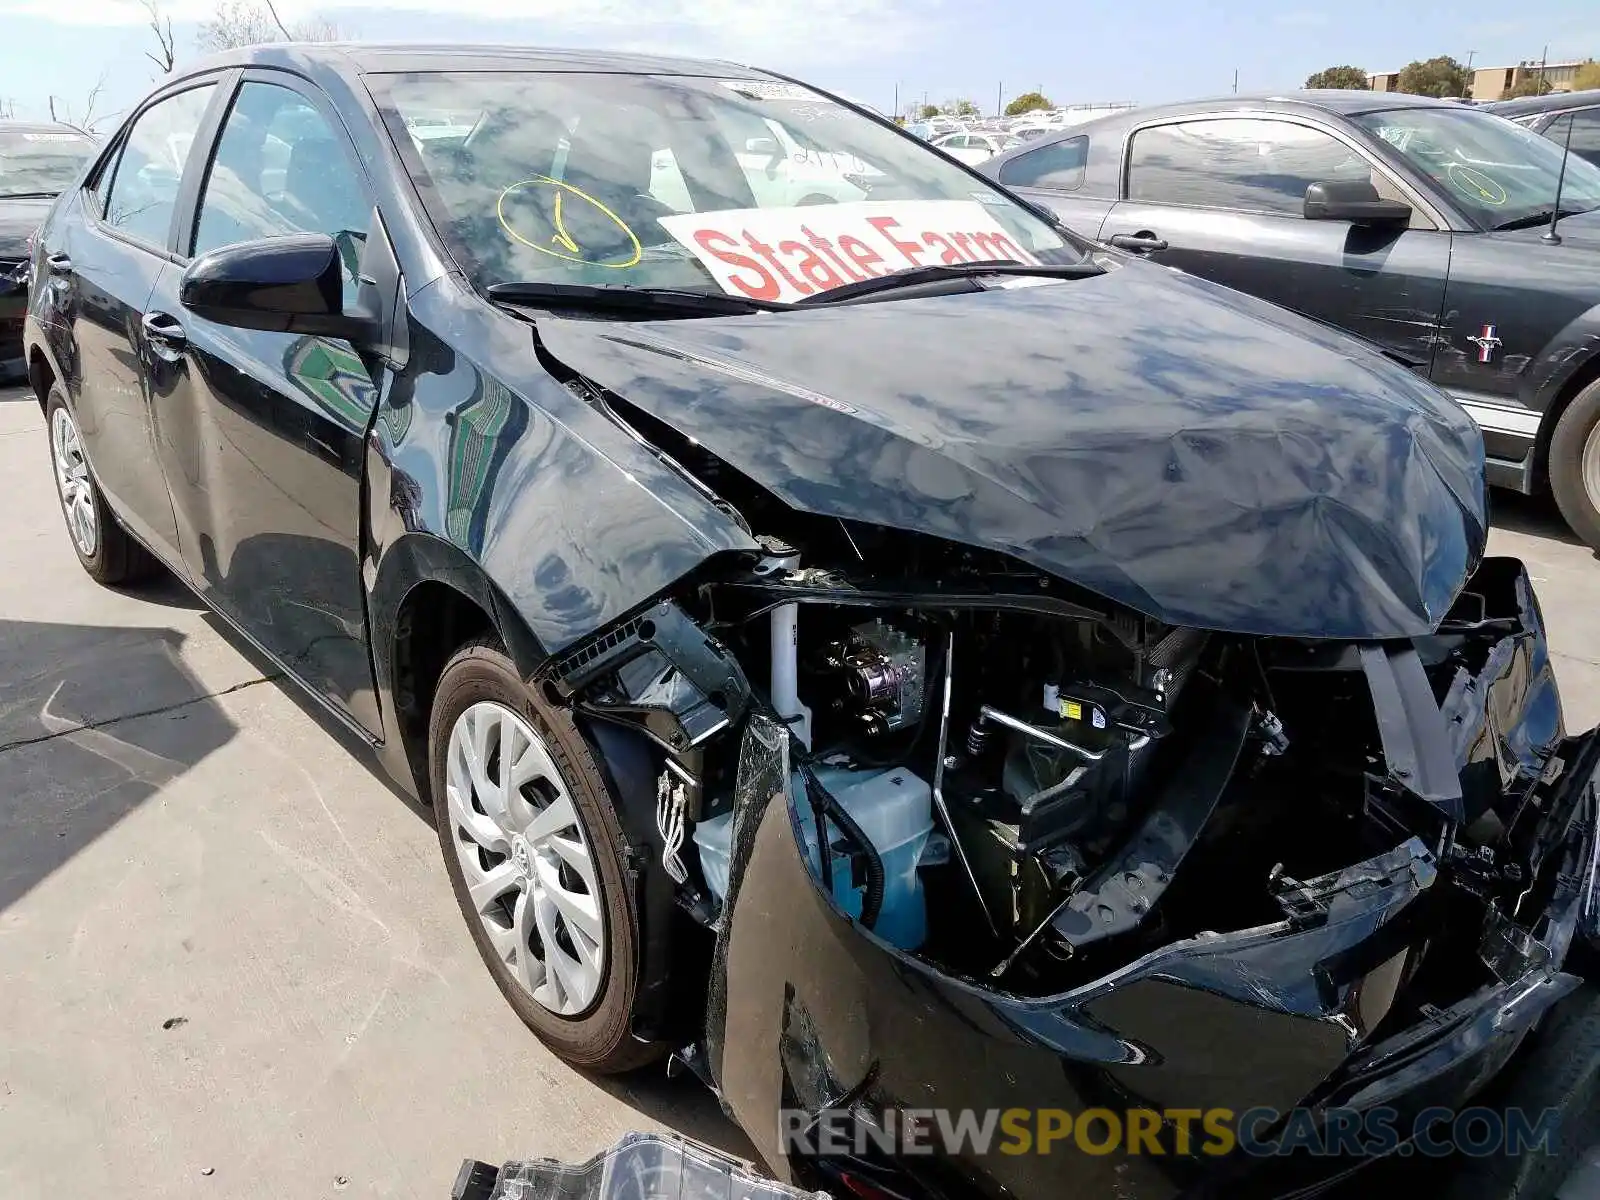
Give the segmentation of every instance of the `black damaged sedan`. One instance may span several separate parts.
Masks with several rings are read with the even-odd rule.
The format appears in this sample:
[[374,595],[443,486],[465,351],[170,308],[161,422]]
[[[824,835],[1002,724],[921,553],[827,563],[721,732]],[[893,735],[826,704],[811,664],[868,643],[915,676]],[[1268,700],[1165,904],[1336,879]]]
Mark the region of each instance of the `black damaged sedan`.
[[[138,107],[39,235],[25,344],[71,541],[95,580],[125,584],[158,564],[181,577],[433,807],[447,877],[486,965],[523,1021],[573,1065],[621,1072],[674,1052],[706,1077],[779,1175],[859,1197],[1285,1194],[1350,1169],[1347,1158],[1199,1153],[1180,1135],[1181,1114],[1278,1113],[1249,1131],[1262,1150],[1294,1116],[1386,1112],[1403,1132],[1424,1108],[1482,1103],[1559,1110],[1551,1153],[1467,1164],[1542,1196],[1595,1133],[1598,738],[1565,730],[1537,600],[1520,563],[1485,556],[1484,448],[1472,420],[1438,390],[1356,344],[1257,300],[1091,245],[880,119],[787,79],[726,64],[518,50],[278,46],[233,53],[170,80]],[[880,1130],[932,1109],[1158,1113],[1143,1152],[889,1154],[868,1138],[831,1153],[785,1155],[784,1133],[837,1118]]]

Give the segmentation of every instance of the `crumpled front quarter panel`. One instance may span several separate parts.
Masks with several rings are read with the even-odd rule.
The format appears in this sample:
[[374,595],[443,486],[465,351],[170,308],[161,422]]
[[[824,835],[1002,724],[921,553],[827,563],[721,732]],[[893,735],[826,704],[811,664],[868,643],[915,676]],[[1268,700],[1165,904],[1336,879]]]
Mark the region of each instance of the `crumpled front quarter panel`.
[[376,425],[389,478],[370,481],[387,492],[394,525],[405,533],[445,538],[479,565],[516,610],[544,651],[550,654],[613,622],[721,551],[756,548],[747,535],[683,481],[550,375],[536,357],[533,327],[493,310],[444,281],[412,297],[411,362],[386,394]]

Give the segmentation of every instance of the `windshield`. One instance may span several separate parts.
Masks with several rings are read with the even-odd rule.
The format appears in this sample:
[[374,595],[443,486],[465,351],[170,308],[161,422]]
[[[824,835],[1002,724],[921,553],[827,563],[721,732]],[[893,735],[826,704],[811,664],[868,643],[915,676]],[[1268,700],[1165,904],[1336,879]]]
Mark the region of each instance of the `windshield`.
[[916,267],[991,261],[1075,263],[1083,256],[1047,223],[913,139],[798,85],[774,80],[578,73],[442,73],[368,76],[390,131],[418,182],[431,218],[477,286],[522,282],[722,292],[755,300],[793,302],[831,288]]
[[[1520,222],[1553,209],[1563,153],[1562,146],[1505,119],[1469,109],[1419,107],[1366,114],[1354,118],[1445,191],[1477,223],[1487,229]],[[1600,207],[1600,169],[1573,154],[1567,164],[1561,203],[1562,212],[1586,211]]]
[[94,153],[95,145],[89,137],[70,131],[39,131],[35,132],[0,132],[0,198],[28,195],[57,195],[71,185],[86,160]]

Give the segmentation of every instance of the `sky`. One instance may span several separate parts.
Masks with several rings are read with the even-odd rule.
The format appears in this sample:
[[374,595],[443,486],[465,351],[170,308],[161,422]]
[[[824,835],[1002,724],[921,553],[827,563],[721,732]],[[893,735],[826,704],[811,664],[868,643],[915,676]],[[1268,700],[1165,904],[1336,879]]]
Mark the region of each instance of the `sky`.
[[[1230,92],[1237,69],[1240,92],[1269,92],[1298,86],[1317,68],[1348,63],[1373,71],[1396,70],[1410,60],[1446,54],[1487,66],[1529,59],[1600,57],[1600,5],[1591,0],[1342,0],[1337,4],[1289,0],[1235,0],[1211,10],[1188,0],[1121,0],[1063,4],[1048,0],[331,0],[278,0],[286,23],[314,14],[330,19],[352,38],[402,42],[436,40],[649,50],[731,59],[783,71],[885,110],[925,95],[935,103],[966,96],[991,112],[997,99],[1040,88],[1058,104],[1121,101],[1148,103]],[[95,114],[113,118],[152,87],[158,72],[142,52],[155,47],[140,0],[0,0],[0,109],[23,119],[47,116],[50,97],[79,121],[89,91],[105,79]],[[172,18],[180,64],[197,56],[194,34],[216,0],[160,0]]]

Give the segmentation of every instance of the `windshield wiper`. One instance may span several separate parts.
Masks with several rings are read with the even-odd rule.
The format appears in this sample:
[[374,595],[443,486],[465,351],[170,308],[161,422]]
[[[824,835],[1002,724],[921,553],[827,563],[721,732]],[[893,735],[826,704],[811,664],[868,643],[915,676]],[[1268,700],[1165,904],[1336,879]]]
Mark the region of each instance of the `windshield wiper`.
[[51,191],[30,191],[28,192],[0,193],[0,200],[23,199],[53,199],[60,193]]
[[[1554,210],[1545,209],[1492,226],[1492,231],[1510,231],[1535,227],[1550,223]],[[1560,212],[1560,220],[1571,216],[1578,215],[1591,210],[1563,208]]]
[[882,292],[944,281],[990,275],[1033,276],[1066,279],[1085,278],[1104,274],[1103,268],[1087,260],[1070,264],[1024,264],[1012,259],[949,265],[939,264],[908,268],[887,275],[849,283],[795,301],[795,307],[838,303]]
[[555,309],[578,309],[588,311],[615,311],[664,315],[698,316],[739,315],[760,311],[784,309],[789,306],[735,296],[678,289],[637,287],[632,285],[593,285],[533,281],[497,283],[489,286],[487,292],[490,299],[501,303]]

